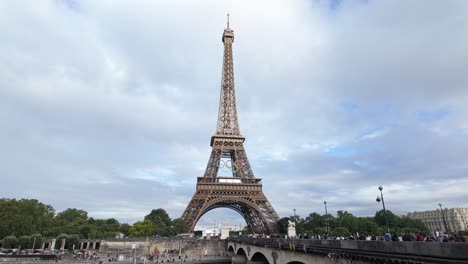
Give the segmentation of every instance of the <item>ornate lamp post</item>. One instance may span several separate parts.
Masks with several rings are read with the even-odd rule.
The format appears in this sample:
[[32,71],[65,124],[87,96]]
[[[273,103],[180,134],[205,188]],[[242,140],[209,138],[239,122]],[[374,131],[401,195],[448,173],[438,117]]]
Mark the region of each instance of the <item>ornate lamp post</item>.
[[442,205],[440,202],[439,205],[441,212],[445,228],[445,232],[448,232],[448,228],[445,217],[442,207]]
[[380,201],[382,201],[383,208],[385,220],[386,221],[387,233],[390,233],[389,225],[388,223],[388,219],[385,206],[383,194],[382,192],[383,188],[384,187],[380,186],[377,188],[380,190],[381,196],[377,196],[376,200],[379,204]]
[[324,200],[325,212],[325,226],[326,234],[327,236],[329,232],[328,219],[327,206],[327,202],[325,201]]

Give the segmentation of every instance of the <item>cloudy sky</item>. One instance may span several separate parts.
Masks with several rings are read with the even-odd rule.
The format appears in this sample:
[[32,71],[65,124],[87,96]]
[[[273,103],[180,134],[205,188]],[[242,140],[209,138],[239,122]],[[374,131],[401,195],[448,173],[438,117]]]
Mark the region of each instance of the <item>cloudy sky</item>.
[[[223,47],[221,37],[229,11],[235,35],[234,54],[237,100],[241,132],[246,137],[245,146],[256,177],[262,178],[264,192],[281,217],[292,215],[294,207],[298,215],[305,216],[313,211],[324,213],[323,201],[327,200],[329,211],[347,210],[358,216],[372,215],[382,206],[374,201],[382,184],[387,208],[400,214],[410,211],[436,209],[440,203],[447,207],[468,207],[468,1],[243,1],[126,1],[62,0],[24,1],[0,1],[0,196],[10,198],[34,198],[51,205],[58,211],[68,208],[79,208],[98,218],[113,218],[130,223],[140,220],[154,208],[164,208],[172,218],[179,218],[195,191],[196,177],[203,174],[210,152],[210,137],[215,132],[220,85]],[[211,224],[229,219],[233,225],[243,223],[238,214],[226,209],[217,209],[202,217],[200,224]]]

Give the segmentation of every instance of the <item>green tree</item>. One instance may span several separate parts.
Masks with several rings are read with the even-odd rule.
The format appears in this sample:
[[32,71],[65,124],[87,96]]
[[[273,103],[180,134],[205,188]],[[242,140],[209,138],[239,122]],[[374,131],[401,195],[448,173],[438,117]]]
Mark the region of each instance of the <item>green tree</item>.
[[356,218],[357,224],[357,232],[358,232],[365,235],[377,234],[378,229],[378,225],[373,221],[373,218],[365,217],[358,217],[360,218]]
[[29,235],[33,233],[41,233],[51,226],[51,222],[54,216],[55,210],[49,205],[43,204],[33,199],[25,199],[19,200],[2,198],[4,199],[0,199],[0,238],[11,234],[19,236],[24,235]]
[[304,224],[301,224],[304,231],[302,232],[309,234],[321,234],[325,232],[325,216],[323,216],[315,212],[313,212],[306,217],[303,223]]
[[340,210],[341,211],[337,211],[337,215],[336,222],[338,227],[344,227],[348,229],[350,233],[353,233],[358,232],[357,224],[357,220],[356,219],[352,214],[345,211],[344,212]]
[[8,236],[3,239],[3,247],[6,248],[15,248],[17,247],[18,239],[14,236]]
[[[389,210],[386,210],[387,215],[388,219],[388,222],[390,229],[397,227],[398,227],[398,223],[399,221],[398,216]],[[377,211],[374,217],[374,221],[380,226],[386,226],[386,224],[385,215],[383,210],[379,210],[381,211]]]
[[129,231],[131,236],[149,236],[153,234],[155,227],[153,222],[149,220],[145,220],[142,222],[140,221],[135,223],[130,229]]
[[124,223],[120,225],[120,227],[119,231],[123,234],[125,235],[123,236],[129,236],[130,234],[129,229],[130,231],[131,226],[129,224],[125,223]]
[[39,249],[41,247],[43,240],[42,235],[37,233],[31,236],[32,245],[34,245],[34,249]]
[[171,233],[171,228],[172,222],[169,216],[165,210],[160,208],[158,209],[154,209],[149,213],[151,214],[146,215],[144,219],[149,220],[153,222],[155,228],[154,231],[156,235],[165,236],[170,236],[172,232]]
[[188,227],[186,224],[183,219],[179,218],[172,220],[173,231],[172,229],[172,235],[175,235],[183,233],[187,233],[188,231]]
[[287,234],[288,225],[288,221],[290,221],[292,220],[288,217],[282,217],[277,223],[277,228],[279,233],[282,234]]
[[65,239],[65,243],[68,238],[68,235],[63,233],[56,237],[56,240],[55,249],[58,249],[56,250],[60,249],[61,245],[63,239]]
[[28,236],[24,235],[25,236],[22,236],[17,239],[17,243],[18,247],[21,247],[21,249],[28,249],[32,247],[31,238],[32,237]]
[[350,231],[345,227],[337,227],[333,229],[332,229],[330,233],[332,234],[332,236],[346,237],[348,236]]
[[86,211],[73,208],[69,208],[57,214],[56,219],[56,220],[61,221],[68,222],[72,222],[78,219],[82,219],[87,220],[88,218],[87,213]]
[[66,242],[66,249],[71,250],[75,249],[79,249],[80,242],[80,238],[79,235],[75,234],[71,235],[68,235]]

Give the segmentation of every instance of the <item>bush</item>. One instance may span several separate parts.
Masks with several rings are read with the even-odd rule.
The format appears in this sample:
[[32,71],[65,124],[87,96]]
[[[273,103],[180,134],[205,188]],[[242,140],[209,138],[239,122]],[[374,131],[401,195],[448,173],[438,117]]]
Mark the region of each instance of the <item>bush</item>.
[[[34,244],[34,249],[37,249],[41,248],[42,242],[43,244],[43,239],[41,234],[33,234],[31,237],[31,242],[33,246]],[[35,238],[35,243],[34,241]]]
[[18,240],[17,239],[15,236],[8,236],[3,239],[3,247],[6,248],[10,249],[11,248],[15,248],[17,245]]
[[56,240],[55,249],[60,249],[61,245],[63,239],[67,239],[68,237],[68,235],[66,234],[59,234],[61,235],[57,236]]
[[75,249],[79,249],[80,241],[79,235],[75,234],[71,235],[69,235],[66,241],[66,249],[71,250]]
[[31,237],[24,235],[26,236],[22,236],[17,239],[17,245],[22,249],[28,249],[32,247]]

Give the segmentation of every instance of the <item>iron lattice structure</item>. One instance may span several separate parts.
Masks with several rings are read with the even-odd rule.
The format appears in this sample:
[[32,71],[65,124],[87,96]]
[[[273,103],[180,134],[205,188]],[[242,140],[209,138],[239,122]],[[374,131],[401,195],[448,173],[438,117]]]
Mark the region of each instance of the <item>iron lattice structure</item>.
[[[218,118],[216,132],[211,139],[212,151],[203,177],[198,177],[196,191],[184,212],[182,217],[192,233],[198,220],[207,212],[216,208],[230,208],[242,215],[246,222],[249,232],[260,234],[266,234],[277,233],[276,222],[280,219],[262,191],[261,179],[255,177],[252,170],[243,144],[245,139],[240,133],[236,106],[233,63],[232,44],[234,40],[234,33],[229,27],[229,19],[227,27],[224,31],[222,38],[224,45],[224,52],[222,78]],[[220,169],[230,171],[233,176],[222,177],[218,175]]]

